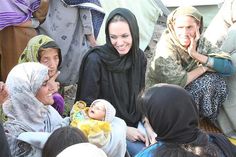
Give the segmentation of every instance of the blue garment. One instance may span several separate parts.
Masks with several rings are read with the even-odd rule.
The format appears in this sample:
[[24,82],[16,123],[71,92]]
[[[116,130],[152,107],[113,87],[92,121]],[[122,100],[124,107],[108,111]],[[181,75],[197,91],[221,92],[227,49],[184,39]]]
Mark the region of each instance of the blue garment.
[[144,150],[145,146],[145,144],[143,142],[139,141],[132,142],[128,140],[126,140],[127,146],[127,150],[129,153],[131,157],[133,157],[143,150]]
[[148,147],[136,155],[135,157],[153,157],[153,153],[150,153],[155,150],[162,145],[162,142],[157,142],[159,143],[156,143]]
[[[157,142],[159,143],[156,143],[148,147],[144,150],[137,154],[135,157],[155,157],[153,153],[152,153],[153,151],[158,149],[163,143],[161,142]],[[218,149],[219,147],[220,152],[220,156],[218,157],[226,157],[225,155],[219,146],[217,146],[213,141],[212,137],[210,137],[209,140],[212,144],[213,142],[214,144]]]
[[224,59],[220,58],[214,58],[214,61],[213,68],[218,72],[225,76],[230,76],[234,74],[236,70],[231,60]]

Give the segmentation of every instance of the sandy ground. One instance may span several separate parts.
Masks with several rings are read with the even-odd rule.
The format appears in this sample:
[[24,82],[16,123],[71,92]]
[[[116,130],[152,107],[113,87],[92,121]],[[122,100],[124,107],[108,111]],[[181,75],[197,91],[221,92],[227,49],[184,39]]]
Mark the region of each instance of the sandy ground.
[[[148,68],[151,59],[153,55],[155,47],[161,35],[161,34],[165,28],[165,23],[161,22],[157,22],[157,26],[156,24],[153,35],[151,40],[149,44],[144,53],[147,58],[148,61],[147,66]],[[64,114],[68,114],[71,108],[74,103],[76,92],[77,87],[76,85],[72,85],[64,88],[65,92],[64,97],[66,105],[66,113]]]

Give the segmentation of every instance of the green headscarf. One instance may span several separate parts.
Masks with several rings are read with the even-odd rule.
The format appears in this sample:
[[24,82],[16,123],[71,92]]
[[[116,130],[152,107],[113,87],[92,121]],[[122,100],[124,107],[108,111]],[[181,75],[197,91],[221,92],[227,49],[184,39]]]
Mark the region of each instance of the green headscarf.
[[60,66],[62,59],[61,55],[61,51],[59,47],[52,38],[49,37],[45,35],[38,35],[29,40],[29,41],[26,47],[20,57],[18,61],[18,63],[29,62],[39,62],[40,60],[39,52],[41,48],[54,48],[59,50],[58,53],[59,58],[59,62],[58,66]]

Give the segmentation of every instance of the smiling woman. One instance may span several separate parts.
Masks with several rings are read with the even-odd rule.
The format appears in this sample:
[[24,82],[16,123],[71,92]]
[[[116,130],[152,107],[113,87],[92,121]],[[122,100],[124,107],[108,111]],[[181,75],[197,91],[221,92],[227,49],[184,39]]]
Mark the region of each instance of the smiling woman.
[[115,8],[109,15],[106,22],[105,32],[106,34],[106,44],[91,49],[85,56],[82,62],[80,71],[77,91],[76,100],[83,100],[89,105],[96,99],[105,99],[111,103],[116,110],[116,116],[123,119],[128,126],[128,127],[122,131],[126,131],[127,142],[129,152],[131,147],[136,149],[131,151],[133,156],[145,146],[145,135],[140,132],[137,128],[142,116],[136,106],[136,99],[139,93],[144,87],[146,64],[146,59],[143,52],[139,46],[139,29],[135,15],[130,10],[123,8]]
[[51,87],[48,81],[49,78],[48,73],[48,68],[42,64],[38,63],[28,62],[30,63],[22,63],[15,66],[10,72],[7,78],[6,83],[9,90],[9,98],[3,105],[3,110],[8,118],[4,124],[4,128],[10,148],[12,156],[16,157],[21,156],[38,157],[42,156],[40,150],[36,147],[27,143],[17,139],[21,133],[30,132],[52,132],[58,125],[62,123],[62,118],[51,105],[54,102],[52,96],[52,92]]
[[122,56],[128,53],[131,48],[132,44],[132,35],[131,37],[129,26],[125,19],[121,16],[120,15],[116,15],[111,21],[111,22],[108,29],[109,29],[110,35],[110,39],[112,44],[119,54]]
[[38,90],[36,94],[36,98],[45,105],[50,105],[54,103],[54,101],[52,96],[52,92],[49,82],[48,84],[49,77],[46,77],[46,79],[43,83],[42,85]]

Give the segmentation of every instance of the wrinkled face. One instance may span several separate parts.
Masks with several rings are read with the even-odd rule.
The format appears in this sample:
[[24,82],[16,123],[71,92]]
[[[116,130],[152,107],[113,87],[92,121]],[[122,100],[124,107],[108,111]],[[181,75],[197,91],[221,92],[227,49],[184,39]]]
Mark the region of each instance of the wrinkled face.
[[102,120],[102,122],[105,118],[106,110],[105,112],[105,107],[101,102],[97,102],[97,103],[91,105],[88,111],[88,116],[93,119],[98,120]]
[[49,77],[51,77],[56,74],[59,63],[59,57],[58,53],[59,53],[58,51],[60,50],[53,48],[47,48],[43,49],[40,53],[40,63],[44,64],[45,65],[49,68]]
[[36,94],[36,98],[45,105],[52,105],[54,102],[52,94],[53,90],[51,90],[51,86],[48,81],[49,80],[49,76],[48,75],[45,81],[44,81],[42,85],[38,90]]
[[176,35],[182,46],[187,47],[190,45],[191,41],[190,42],[190,37],[191,37],[195,38],[197,29],[199,30],[200,26],[199,25],[193,17],[189,16],[178,16],[175,20],[174,28],[175,32]]
[[111,22],[109,25],[109,32],[110,40],[115,49],[116,49],[121,56],[122,56],[128,53],[131,48],[132,44],[132,38],[128,23],[123,21],[117,21],[115,22]]

